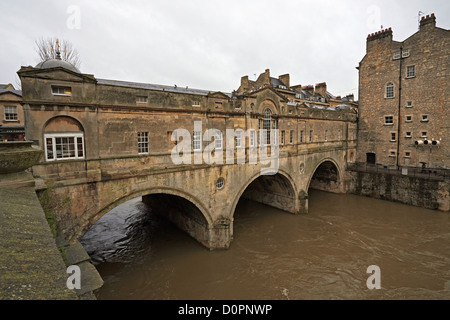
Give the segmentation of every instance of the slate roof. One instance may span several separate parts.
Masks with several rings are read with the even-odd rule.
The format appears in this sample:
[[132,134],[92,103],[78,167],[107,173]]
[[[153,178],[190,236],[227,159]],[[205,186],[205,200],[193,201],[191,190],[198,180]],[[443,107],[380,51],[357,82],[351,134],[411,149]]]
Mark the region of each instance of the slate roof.
[[22,91],[20,90],[3,89],[2,89],[0,89],[0,95],[6,93],[11,93],[21,97],[22,95]]
[[[103,79],[97,79],[97,84],[125,87],[150,90],[163,91],[178,93],[184,93],[196,95],[206,96],[210,94],[217,92],[215,91],[199,89],[194,89],[187,87],[172,86],[142,83],[124,81]],[[221,92],[230,98],[232,95],[231,93],[227,93]]]

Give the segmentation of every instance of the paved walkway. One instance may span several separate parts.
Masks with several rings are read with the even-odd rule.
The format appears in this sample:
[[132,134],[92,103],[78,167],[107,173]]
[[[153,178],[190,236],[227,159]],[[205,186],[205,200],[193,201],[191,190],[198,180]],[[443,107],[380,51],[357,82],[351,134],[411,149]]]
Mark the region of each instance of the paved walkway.
[[33,186],[27,186],[16,189],[0,187],[0,300],[41,300],[67,300],[78,299],[76,292],[65,287],[67,279],[70,275],[66,273],[66,267],[51,232]]

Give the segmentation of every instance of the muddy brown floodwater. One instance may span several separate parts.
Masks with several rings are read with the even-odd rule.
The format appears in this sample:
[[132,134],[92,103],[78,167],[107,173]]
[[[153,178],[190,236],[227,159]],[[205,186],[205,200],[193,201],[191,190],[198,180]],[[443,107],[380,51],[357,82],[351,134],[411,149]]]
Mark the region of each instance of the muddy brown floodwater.
[[[247,200],[240,200],[234,218],[234,237],[230,249],[222,251],[208,251],[185,233],[152,213],[138,198],[121,205],[101,218],[83,238],[82,242],[103,278],[105,283],[97,295],[98,299],[249,299],[253,300],[266,299],[443,299],[450,299],[450,213],[429,210],[376,199],[310,190],[309,215],[294,215]],[[367,268],[373,264],[380,268],[381,289],[369,290],[366,283],[372,273],[367,273]]]

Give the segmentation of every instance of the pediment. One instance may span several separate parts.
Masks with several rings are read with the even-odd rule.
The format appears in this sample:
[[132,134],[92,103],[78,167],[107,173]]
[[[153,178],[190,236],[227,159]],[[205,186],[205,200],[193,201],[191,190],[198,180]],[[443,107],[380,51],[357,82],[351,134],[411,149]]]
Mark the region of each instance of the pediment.
[[254,92],[253,91],[253,96],[256,96],[257,100],[265,99],[269,99],[272,100],[277,103],[285,102],[285,103],[289,101],[286,97],[280,94],[276,91],[269,87],[266,87]]
[[43,79],[50,80],[56,80],[76,82],[97,82],[93,75],[77,73],[67,69],[60,67],[50,68],[44,69],[28,67],[22,67],[18,72],[19,76],[24,77],[30,77]]
[[210,98],[223,99],[229,99],[230,97],[223,93],[219,91],[215,92],[213,92],[208,94],[209,99]]
[[18,102],[22,101],[22,96],[18,93],[13,92],[15,91],[3,91],[5,92],[0,92],[0,101],[5,101]]

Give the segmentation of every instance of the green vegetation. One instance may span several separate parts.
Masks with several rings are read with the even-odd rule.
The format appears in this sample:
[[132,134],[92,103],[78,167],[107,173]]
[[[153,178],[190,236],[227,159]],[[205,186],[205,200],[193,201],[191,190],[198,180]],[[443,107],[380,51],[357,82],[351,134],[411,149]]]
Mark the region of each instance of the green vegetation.
[[64,196],[60,195],[55,192],[54,193],[53,184],[49,184],[49,186],[42,192],[38,196],[46,218],[52,233],[56,239],[57,229],[56,222],[55,213],[64,208],[70,204],[70,198],[68,195]]

